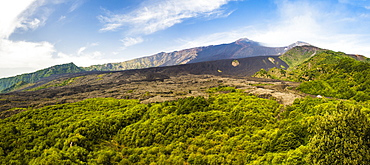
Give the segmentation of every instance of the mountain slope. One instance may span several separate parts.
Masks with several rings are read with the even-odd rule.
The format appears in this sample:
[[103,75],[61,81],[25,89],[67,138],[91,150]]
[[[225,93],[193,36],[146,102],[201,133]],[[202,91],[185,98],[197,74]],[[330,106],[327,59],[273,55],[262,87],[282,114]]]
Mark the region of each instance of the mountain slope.
[[298,65],[309,59],[311,57],[324,51],[325,50],[314,46],[308,45],[304,45],[306,46],[298,46],[293,48],[289,50],[279,57],[281,59],[287,63],[291,68],[293,68]]
[[162,52],[154,55],[140,58],[118,63],[110,63],[102,65],[95,65],[88,67],[83,68],[87,71],[92,71],[96,70],[103,71],[112,71],[132,69],[148,68],[149,67],[167,66],[183,64],[217,60],[226,59],[234,59],[250,57],[259,56],[265,56],[280,55],[294,47],[309,44],[302,42],[297,42],[288,46],[284,47],[266,47],[261,45],[257,42],[251,40],[245,39],[240,39],[235,42],[228,44],[214,45],[203,47],[199,47],[188,49],[167,53]]
[[[336,52],[329,50],[319,50],[320,52],[308,57],[308,55],[318,50],[316,47],[297,47],[285,53],[289,55],[294,54],[294,56],[285,56],[287,62],[291,61],[292,67],[286,70],[281,68],[274,68],[267,70],[261,70],[254,75],[257,77],[270,78],[293,81],[302,82],[297,89],[301,90],[302,92],[315,95],[319,95],[344,99],[353,99],[357,101],[365,101],[370,100],[370,76],[370,64],[365,57],[349,55],[341,52]],[[303,61],[300,64],[299,61]]]
[[[0,105],[0,111],[8,110],[14,108],[41,107],[45,105],[53,105],[58,103],[73,102],[93,97],[99,97],[130,98],[146,100],[151,103],[155,99],[159,100],[153,97],[160,96],[166,99],[175,99],[179,96],[183,97],[197,95],[199,94],[203,96],[206,88],[217,86],[221,83],[230,83],[226,78],[243,79],[243,81],[257,79],[249,77],[262,68],[267,70],[274,67],[288,67],[283,61],[276,56],[267,57],[252,57],[234,60],[221,60],[196,63],[172,66],[120,71],[105,71],[83,72],[59,75],[54,75],[40,80],[22,91],[18,91],[5,94],[0,94],[0,98],[4,103]],[[249,85],[244,83],[237,86],[242,86]]]
[[0,93],[10,92],[11,91],[21,87],[27,84],[36,82],[42,78],[57,74],[72,73],[83,72],[84,70],[78,67],[73,63],[69,63],[67,64],[57,65],[44,69],[32,73],[24,74],[12,77],[0,79]]
[[13,77],[0,79],[0,93],[10,92],[19,89],[26,88],[42,78],[52,75],[68,73],[74,73],[86,71],[115,71],[146,68],[164,66],[170,66],[182,64],[203,62],[208,61],[212,61],[224,59],[235,59],[259,56],[278,56],[296,46],[305,45],[309,44],[300,41],[285,47],[265,47],[258,43],[244,38],[245,39],[240,39],[235,42],[228,44],[205,46],[167,53],[162,52],[151,56],[140,58],[118,63],[110,63],[102,65],[95,65],[88,67],[80,68],[73,64],[73,63],[55,66],[38,71],[33,73],[25,74]]

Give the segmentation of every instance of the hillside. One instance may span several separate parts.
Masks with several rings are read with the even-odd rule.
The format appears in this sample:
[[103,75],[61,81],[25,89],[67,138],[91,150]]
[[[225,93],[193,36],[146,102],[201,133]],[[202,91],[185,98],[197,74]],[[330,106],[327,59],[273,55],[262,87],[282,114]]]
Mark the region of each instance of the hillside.
[[301,46],[295,47],[289,50],[285,53],[278,57],[281,59],[289,65],[289,67],[293,68],[307,60],[311,57],[324,51],[326,50],[309,45],[304,45],[306,46]]
[[20,88],[31,83],[34,83],[39,80],[43,78],[48,77],[52,75],[70,73],[74,73],[83,72],[84,70],[78,67],[74,64],[73,63],[69,63],[67,64],[57,65],[31,73],[19,75],[14,77],[4,78],[0,79],[0,93],[4,93],[12,91]]
[[[300,82],[304,82],[297,88],[303,92],[315,95],[319,95],[344,99],[353,99],[357,101],[366,101],[370,99],[369,75],[370,73],[370,64],[366,58],[345,54],[341,52],[336,52],[328,50],[323,50],[308,57],[307,54],[311,54],[313,51],[317,51],[317,48],[311,47],[296,47],[286,53],[287,54],[299,54],[301,51],[303,62],[294,64],[293,66],[286,70],[281,68],[274,68],[267,70],[262,69],[253,76],[263,78],[269,78]],[[289,61],[299,61],[294,58],[298,56],[284,56],[285,61],[293,63]]]
[[100,65],[95,65],[88,67],[83,67],[87,71],[114,71],[132,69],[137,69],[153,67],[164,66],[169,66],[182,64],[193,63],[226,59],[234,59],[250,57],[261,56],[270,56],[274,55],[277,56],[282,54],[288,50],[296,46],[308,45],[307,43],[301,42],[297,42],[288,46],[284,47],[267,47],[263,46],[257,42],[247,39],[243,38],[229,44],[214,45],[202,47],[198,47],[184,50],[167,53],[163,52],[150,56],[140,58],[118,63],[111,63]]
[[[0,93],[5,93],[24,89],[34,85],[33,83],[43,78],[53,75],[57,75],[69,73],[75,73],[87,71],[119,71],[124,70],[148,68],[152,67],[169,66],[191,63],[195,63],[225,59],[235,59],[260,56],[278,56],[296,46],[305,45],[309,44],[300,41],[285,47],[265,47],[256,42],[243,38],[245,39],[240,39],[235,42],[228,44],[205,46],[167,53],[162,52],[151,56],[140,58],[118,63],[110,63],[102,65],[95,65],[88,67],[78,67],[72,63],[54,66],[31,73],[19,75],[13,77],[0,79]],[[250,70],[249,73],[254,70]]]

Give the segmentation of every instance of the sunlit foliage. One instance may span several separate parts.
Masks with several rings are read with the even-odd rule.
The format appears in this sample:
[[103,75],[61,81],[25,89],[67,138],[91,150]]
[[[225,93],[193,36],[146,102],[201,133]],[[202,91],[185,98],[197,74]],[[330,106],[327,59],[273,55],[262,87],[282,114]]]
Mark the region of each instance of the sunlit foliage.
[[[307,98],[296,100],[293,105],[285,107],[273,100],[263,99],[237,91],[231,91],[227,88],[228,93],[213,94],[207,99],[200,97],[191,97],[169,102],[146,104],[142,104],[137,100],[122,100],[110,98],[97,98],[69,104],[56,105],[23,112],[0,121],[0,164],[300,164],[330,162],[331,157],[322,157],[322,155],[335,153],[339,150],[343,153],[351,153],[352,155],[336,161],[336,165],[368,161],[369,142],[368,123],[370,104],[366,102],[359,104],[352,101],[341,102],[336,100]],[[325,145],[328,143],[336,146]]]

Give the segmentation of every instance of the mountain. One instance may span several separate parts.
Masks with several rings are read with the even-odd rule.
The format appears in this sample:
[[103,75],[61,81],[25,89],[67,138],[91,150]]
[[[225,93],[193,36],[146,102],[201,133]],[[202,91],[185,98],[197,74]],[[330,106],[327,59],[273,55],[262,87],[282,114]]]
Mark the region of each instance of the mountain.
[[14,77],[4,78],[0,79],[0,93],[10,92],[10,91],[23,87],[28,84],[33,83],[45,77],[49,77],[49,76],[57,74],[72,73],[83,72],[84,70],[78,67],[73,63],[69,63],[67,64],[57,65],[44,69],[31,73],[19,75]]
[[[7,101],[0,105],[0,111],[7,110],[13,108],[41,107],[45,105],[53,105],[58,103],[73,102],[91,97],[104,97],[129,98],[147,100],[159,94],[168,93],[174,94],[178,93],[181,96],[193,95],[190,91],[203,91],[207,88],[217,86],[222,82],[227,83],[223,77],[240,78],[244,81],[248,79],[255,80],[249,77],[262,68],[267,70],[271,68],[286,68],[289,66],[276,56],[264,56],[262,57],[252,57],[234,60],[230,59],[195,63],[171,66],[119,71],[105,71],[83,72],[55,75],[44,78],[23,88],[13,92],[5,94],[0,94],[0,100],[5,100]],[[153,90],[154,86],[158,86],[161,84],[161,93],[157,93],[158,89]],[[163,97],[170,98],[177,98],[169,95],[163,95]],[[240,86],[248,85],[248,83],[239,85]],[[263,81],[259,78],[258,81]]]
[[88,67],[78,67],[73,63],[61,65],[58,65],[35,72],[21,75],[13,77],[0,79],[0,93],[4,93],[33,86],[33,83],[41,79],[52,75],[56,75],[68,73],[75,73],[87,71],[116,71],[134,69],[138,69],[154,67],[171,66],[176,65],[218,60],[227,59],[235,59],[260,56],[278,56],[291,49],[296,46],[309,45],[309,44],[302,42],[297,42],[285,47],[269,47],[263,46],[259,43],[245,38],[243,38],[229,44],[213,45],[209,46],[199,47],[166,53],[162,52],[151,56],[140,58],[118,63],[111,63],[100,65],[95,65]]
[[95,65],[88,67],[83,68],[87,71],[92,71],[96,70],[103,71],[112,71],[132,69],[136,69],[152,67],[165,66],[169,66],[183,64],[217,60],[226,59],[234,59],[250,57],[261,56],[270,56],[274,55],[277,56],[282,54],[296,46],[309,45],[308,43],[301,42],[297,42],[285,47],[269,47],[263,46],[259,43],[245,38],[242,38],[232,43],[226,44],[206,46],[204,47],[199,47],[177,51],[172,52],[168,53],[163,52],[150,56],[135,59],[123,62],[117,63],[111,63],[100,65]]

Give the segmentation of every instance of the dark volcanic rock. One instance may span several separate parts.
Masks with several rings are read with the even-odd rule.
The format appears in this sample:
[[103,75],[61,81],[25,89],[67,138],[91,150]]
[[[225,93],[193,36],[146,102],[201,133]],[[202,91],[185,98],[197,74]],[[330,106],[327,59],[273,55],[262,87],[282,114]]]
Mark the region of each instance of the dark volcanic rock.
[[[222,84],[230,83],[229,79],[240,79],[237,81],[267,81],[272,82],[278,80],[267,80],[249,77],[262,68],[267,69],[275,67],[279,68],[283,66],[287,68],[288,66],[276,56],[253,57],[234,60],[230,59],[203,62],[172,66],[164,67],[159,67],[121,71],[100,71],[75,73],[71,74],[55,75],[42,79],[32,86],[26,89],[39,89],[34,91],[18,91],[5,94],[0,94],[0,111],[3,116],[8,116],[22,111],[5,111],[14,108],[35,108],[57,104],[74,102],[89,98],[102,97],[112,97],[122,99],[133,99],[148,100],[148,102],[168,100],[172,100],[179,97],[194,96],[207,96],[206,90],[212,87],[216,87]],[[61,86],[57,84],[71,80],[71,83]],[[244,86],[250,83],[242,83],[237,86]]]
[[282,47],[267,47],[248,39],[244,38],[236,41],[232,43],[227,44],[215,45],[200,47],[193,48],[177,51],[167,53],[163,52],[150,56],[135,59],[123,62],[117,63],[112,63],[87,67],[85,69],[89,71],[97,70],[104,71],[112,71],[133,69],[137,69],[153,67],[164,66],[171,66],[175,65],[193,63],[226,59],[236,59],[249,57],[264,56],[276,56],[280,55],[284,53],[295,46],[310,45],[303,42],[297,42],[288,46]]

